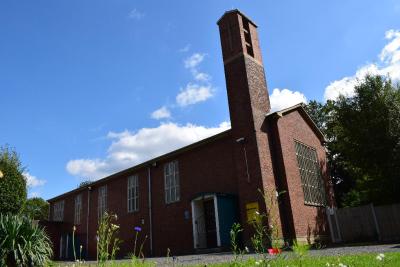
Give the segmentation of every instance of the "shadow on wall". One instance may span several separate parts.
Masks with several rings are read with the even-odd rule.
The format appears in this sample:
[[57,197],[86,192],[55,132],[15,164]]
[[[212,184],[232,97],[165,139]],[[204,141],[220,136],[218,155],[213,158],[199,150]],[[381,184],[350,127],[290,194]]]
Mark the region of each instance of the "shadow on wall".
[[309,244],[316,243],[330,243],[330,232],[326,210],[326,207],[327,206],[332,207],[336,206],[334,197],[334,193],[332,181],[330,178],[328,167],[326,160],[319,162],[319,167],[324,183],[326,205],[317,207],[317,214],[315,218],[315,224],[312,228],[309,224],[308,226],[307,233],[307,241]]

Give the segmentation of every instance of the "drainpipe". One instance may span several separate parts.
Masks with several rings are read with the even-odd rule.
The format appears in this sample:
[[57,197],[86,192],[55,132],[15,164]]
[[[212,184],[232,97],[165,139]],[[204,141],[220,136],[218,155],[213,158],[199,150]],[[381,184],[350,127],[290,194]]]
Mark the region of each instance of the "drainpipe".
[[[153,254],[153,237],[152,218],[152,203],[151,184],[151,166],[149,166],[148,169],[148,199],[149,225],[149,234],[150,252],[151,257]],[[154,165],[156,163],[153,163],[153,167]]]
[[86,226],[86,258],[88,258],[88,254],[89,250],[88,248],[89,240],[89,222],[90,204],[90,200],[91,186],[89,186],[88,189],[87,205],[87,209]]

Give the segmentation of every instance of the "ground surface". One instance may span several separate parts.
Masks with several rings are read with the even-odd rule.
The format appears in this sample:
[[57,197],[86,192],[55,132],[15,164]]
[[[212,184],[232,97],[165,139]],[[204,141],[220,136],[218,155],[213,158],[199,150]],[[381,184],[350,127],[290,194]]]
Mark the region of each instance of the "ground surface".
[[[201,254],[180,256],[167,258],[167,257],[148,258],[147,261],[155,262],[159,266],[204,265],[214,263],[220,263],[232,261],[234,256],[230,253],[211,253],[209,254]],[[310,250],[309,255],[312,256],[338,256],[367,253],[379,253],[400,252],[400,244],[369,245],[360,245],[337,247],[333,247]],[[72,266],[72,263],[63,262],[57,262],[57,266]],[[287,256],[289,258],[293,256],[293,252],[282,252],[283,256]],[[257,256],[254,254],[248,254],[244,256],[244,259]],[[95,265],[95,262],[86,262],[91,265],[91,264]],[[120,262],[129,262],[126,260],[121,260]]]

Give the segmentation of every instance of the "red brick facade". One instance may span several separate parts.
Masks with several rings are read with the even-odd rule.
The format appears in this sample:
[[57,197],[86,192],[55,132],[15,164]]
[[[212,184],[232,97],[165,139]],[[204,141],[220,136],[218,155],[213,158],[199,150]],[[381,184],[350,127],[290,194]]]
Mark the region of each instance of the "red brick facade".
[[[281,198],[279,209],[280,223],[283,235],[287,240],[320,237],[327,237],[328,231],[324,207],[305,205],[303,192],[294,143],[296,140],[314,148],[317,153],[323,175],[329,205],[334,205],[333,193],[328,175],[323,137],[300,105],[279,112],[271,113],[265,76],[257,32],[257,26],[236,9],[226,13],[218,22],[220,32],[232,129],[94,182],[89,186],[77,189],[49,200],[50,204],[50,220],[54,219],[54,204],[64,200],[63,223],[57,223],[58,228],[48,222],[47,227],[53,241],[55,258],[71,258],[72,254],[67,249],[66,239],[70,242],[73,223],[74,225],[75,197],[82,193],[81,223],[77,227],[77,243],[83,246],[87,258],[96,258],[96,233],[98,218],[98,188],[107,184],[107,210],[118,215],[118,223],[120,227],[119,237],[123,242],[118,256],[123,257],[132,252],[135,234],[134,226],[142,227],[141,237],[148,236],[144,249],[146,255],[162,256],[167,254],[168,248],[173,255],[193,253],[202,248],[218,247],[229,248],[227,236],[230,227],[234,221],[240,222],[244,229],[242,239],[245,244],[249,243],[252,232],[251,226],[247,222],[246,204],[258,202],[260,212],[265,211],[265,206],[259,190],[287,191]],[[180,196],[177,202],[166,204],[165,195],[164,164],[177,160],[179,168],[179,182]],[[139,187],[139,211],[128,213],[128,193],[127,191],[128,178],[133,175],[138,175]],[[210,227],[213,222],[216,228]]]

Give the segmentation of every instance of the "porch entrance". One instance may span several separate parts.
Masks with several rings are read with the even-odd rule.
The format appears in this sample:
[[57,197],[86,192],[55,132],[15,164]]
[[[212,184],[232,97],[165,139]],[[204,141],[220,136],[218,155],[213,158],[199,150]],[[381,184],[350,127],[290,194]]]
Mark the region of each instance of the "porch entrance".
[[204,211],[205,231],[206,238],[207,248],[212,248],[217,247],[217,232],[216,225],[215,210],[214,199],[204,200],[203,205]]
[[229,236],[229,232],[233,223],[237,221],[238,218],[237,213],[237,209],[236,198],[230,195],[213,193],[205,193],[200,196],[195,198],[191,201],[192,211],[193,234],[194,246],[195,249],[209,249],[221,247],[229,247],[230,241]]

